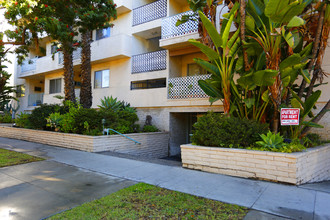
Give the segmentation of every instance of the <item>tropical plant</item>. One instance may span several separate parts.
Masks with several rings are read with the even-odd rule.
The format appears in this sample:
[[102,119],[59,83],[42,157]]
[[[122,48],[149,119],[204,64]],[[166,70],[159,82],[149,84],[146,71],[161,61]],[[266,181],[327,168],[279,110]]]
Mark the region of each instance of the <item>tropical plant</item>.
[[105,97],[101,100],[101,105],[98,105],[98,107],[102,110],[109,110],[118,111],[122,109],[123,107],[123,103],[120,101],[116,99],[118,98],[113,98],[112,96],[108,97],[109,96]]
[[194,61],[211,73],[211,79],[205,80],[200,80],[199,84],[206,94],[210,95],[210,103],[220,99],[223,101],[224,109],[224,114],[230,114],[231,96],[233,92],[232,90],[235,89],[233,80],[235,59],[237,54],[240,43],[239,30],[236,31],[231,38],[229,38],[230,30],[234,17],[239,5],[237,3],[228,15],[229,19],[224,22],[219,35],[215,27],[202,12],[199,11],[199,15],[215,47],[215,50],[196,40],[189,40],[190,43],[199,48],[208,57],[208,61],[200,59],[196,59]]
[[274,149],[278,149],[284,146],[285,145],[283,137],[279,133],[275,134],[270,131],[266,134],[268,135],[262,134],[260,136],[262,139],[262,141],[257,141],[256,144],[261,146],[270,150]]
[[52,113],[49,115],[50,116],[46,118],[47,122],[46,126],[51,128],[55,130],[55,131],[59,131],[60,129],[61,122],[63,119],[65,117],[58,112],[54,112],[56,113]]

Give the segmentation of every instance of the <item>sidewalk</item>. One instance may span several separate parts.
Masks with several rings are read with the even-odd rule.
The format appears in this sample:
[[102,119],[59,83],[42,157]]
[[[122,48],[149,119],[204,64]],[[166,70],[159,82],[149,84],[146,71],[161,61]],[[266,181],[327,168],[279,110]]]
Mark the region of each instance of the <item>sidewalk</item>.
[[253,180],[208,173],[185,169],[179,167],[169,166],[98,154],[79,151],[55,147],[12,139],[0,138],[0,147],[15,150],[37,156],[41,156],[50,160],[101,174],[109,175],[133,181],[143,182],[172,190],[178,191],[224,202],[244,206],[253,209],[287,218],[296,219],[330,219],[330,182],[325,183],[304,185],[299,187],[262,181]]

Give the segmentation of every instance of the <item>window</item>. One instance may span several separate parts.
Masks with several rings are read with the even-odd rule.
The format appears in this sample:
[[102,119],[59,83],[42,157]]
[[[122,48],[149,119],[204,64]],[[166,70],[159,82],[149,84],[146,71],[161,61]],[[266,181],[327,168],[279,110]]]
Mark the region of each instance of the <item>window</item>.
[[96,40],[99,40],[105,38],[110,37],[110,27],[102,29],[100,29],[96,30]]
[[187,69],[187,75],[190,76],[203,75],[207,74],[207,71],[197,64],[195,63],[191,63],[193,64],[188,64]]
[[25,86],[23,85],[18,85],[16,88],[16,97],[20,98],[18,97],[24,97],[25,95]]
[[109,87],[109,70],[103,70],[99,71],[96,71],[95,74],[94,84],[94,88],[104,88]]
[[154,79],[150,80],[136,81],[131,82],[131,90],[144,89],[161,88],[166,87],[166,78],[163,78],[159,79]]
[[52,45],[51,48],[51,54],[57,53],[59,48],[58,49],[57,45]]
[[56,79],[50,80],[50,85],[49,89],[50,88],[49,92],[50,94],[59,93],[61,92],[61,79],[59,78],[60,79]]

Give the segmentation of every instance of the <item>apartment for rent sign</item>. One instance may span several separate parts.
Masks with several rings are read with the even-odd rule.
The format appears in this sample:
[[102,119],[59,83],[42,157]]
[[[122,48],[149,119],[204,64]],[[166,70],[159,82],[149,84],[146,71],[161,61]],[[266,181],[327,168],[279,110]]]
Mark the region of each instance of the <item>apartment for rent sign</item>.
[[299,121],[300,109],[298,108],[282,108],[281,111],[281,124],[282,126],[289,125],[299,125]]

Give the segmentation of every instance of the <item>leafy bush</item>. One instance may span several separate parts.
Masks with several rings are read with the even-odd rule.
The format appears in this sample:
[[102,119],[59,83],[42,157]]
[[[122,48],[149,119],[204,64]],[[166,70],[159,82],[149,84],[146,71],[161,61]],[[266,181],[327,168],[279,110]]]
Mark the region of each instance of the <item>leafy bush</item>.
[[56,131],[59,131],[60,129],[61,121],[63,120],[64,116],[57,112],[55,113],[51,113],[47,119],[46,118],[47,122],[47,126],[52,128]]
[[146,125],[144,126],[142,131],[145,132],[158,132],[159,130],[156,126],[152,125]]
[[16,117],[15,121],[17,127],[27,128],[31,128],[31,124],[29,119],[30,115],[30,114],[22,112],[17,116],[17,119]]
[[12,115],[10,114],[3,114],[5,115],[0,115],[0,123],[12,123],[13,122]]
[[320,135],[314,133],[310,133],[306,135],[306,136],[302,138],[303,144],[305,147],[310,148],[308,147],[313,147],[318,146],[323,144],[323,140],[322,142]]
[[101,119],[102,121],[102,116],[98,110],[94,109],[79,108],[79,110],[75,112],[75,113],[72,118],[73,120],[72,124],[73,132],[79,134],[84,134],[82,133],[86,132],[86,128],[84,127],[84,123],[87,122],[89,126],[88,128],[91,130],[97,129],[101,131],[102,124]]
[[57,112],[61,114],[64,114],[66,111],[65,107],[57,104],[42,104],[41,106],[34,109],[31,114],[29,118],[30,124],[31,122],[31,127],[35,129],[39,129],[50,130],[48,129],[47,128],[47,122],[46,118],[48,118],[50,114]]
[[194,129],[192,138],[192,142],[198,145],[220,147],[225,147],[246,148],[256,143],[254,142],[261,140],[260,134],[265,134],[268,130],[268,125],[245,119],[241,119],[233,117],[226,117],[221,114],[217,113],[210,112],[204,116],[199,118],[197,122],[194,125]]

